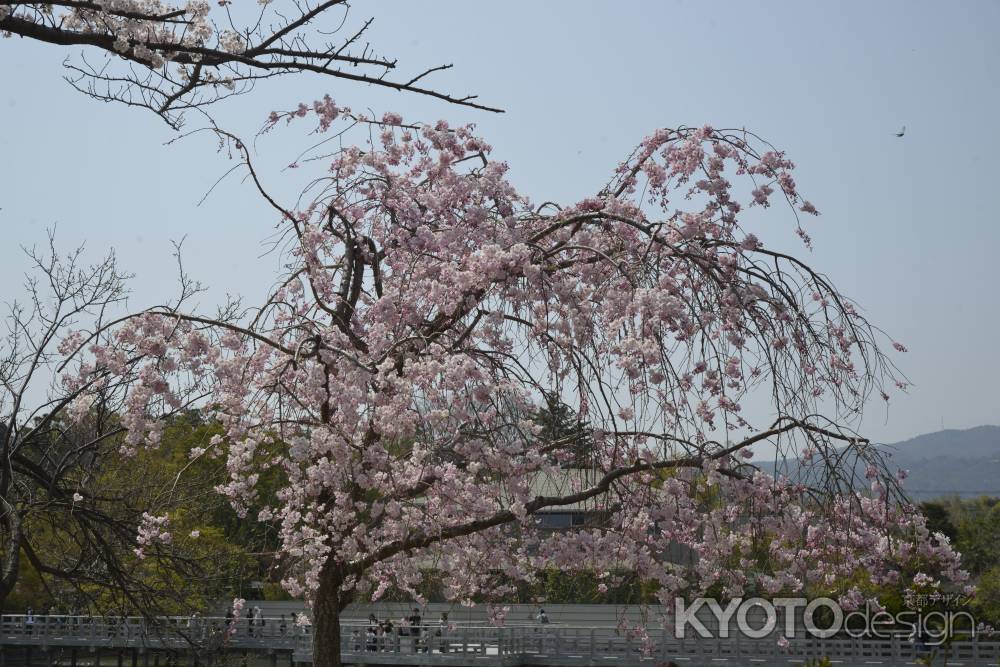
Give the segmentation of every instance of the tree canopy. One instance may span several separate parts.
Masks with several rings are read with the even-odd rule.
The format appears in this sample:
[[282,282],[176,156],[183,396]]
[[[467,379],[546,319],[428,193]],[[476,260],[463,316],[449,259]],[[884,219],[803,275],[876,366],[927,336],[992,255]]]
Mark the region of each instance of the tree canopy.
[[[420,582],[433,569],[449,600],[497,599],[549,567],[592,570],[600,581],[623,569],[655,583],[657,600],[705,592],[831,590],[850,608],[861,604],[874,586],[900,582],[900,572],[932,566],[955,584],[967,579],[950,544],[931,535],[922,516],[900,500],[897,477],[851,424],[867,401],[905,384],[882,348],[906,349],[882,337],[824,275],[794,256],[770,249],[740,223],[748,208],[785,212],[806,246],[810,241],[799,217],[818,213],[799,193],[789,158],[747,131],[701,128],[658,129],[615,169],[606,188],[573,205],[535,204],[510,184],[507,164],[490,159],[491,147],[468,126],[408,124],[396,113],[373,119],[324,99],[272,117],[268,128],[313,114],[322,133],[368,128],[368,141],[311,156],[327,164],[293,207],[269,192],[243,141],[219,130],[259,192],[275,211],[288,244],[287,270],[264,302],[248,312],[225,306],[217,316],[155,308],[128,319],[100,344],[76,381],[141,358],[125,413],[127,452],[158,446],[162,410],[197,395],[224,430],[200,455],[226,457],[228,480],[221,488],[238,513],[279,524],[288,591],[309,599],[317,622],[315,660],[322,667],[339,663],[338,614],[352,599],[376,599],[393,587],[418,595]],[[587,437],[593,473],[555,487],[581,436],[549,433],[539,410],[552,396],[572,407]],[[571,532],[538,531],[538,512],[582,504],[601,511],[602,525]],[[806,462],[808,483],[765,474],[747,460],[761,442]],[[753,396],[767,396],[773,416],[759,425],[741,410]],[[698,555],[692,564],[670,563],[660,556],[679,543]],[[149,517],[150,540],[167,530],[165,517]],[[276,467],[284,480],[276,492],[261,482]],[[866,492],[858,493],[857,469],[864,471]]]

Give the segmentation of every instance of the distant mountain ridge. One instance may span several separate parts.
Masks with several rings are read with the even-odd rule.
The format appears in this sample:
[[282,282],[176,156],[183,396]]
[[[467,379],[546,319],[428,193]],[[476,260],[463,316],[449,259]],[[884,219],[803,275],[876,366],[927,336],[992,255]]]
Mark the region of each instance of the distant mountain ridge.
[[890,465],[910,471],[903,487],[913,499],[922,500],[944,496],[974,497],[984,495],[1000,496],[1000,426],[986,425],[963,430],[950,429],[922,435],[895,444],[879,446],[891,456]]
[[[986,425],[963,430],[951,429],[921,435],[898,443],[877,445],[887,456],[889,470],[902,469],[909,471],[904,484],[904,490],[911,499],[919,501],[948,496],[957,496],[967,498],[987,495],[1000,497],[1000,426]],[[794,475],[796,462],[786,462],[780,467],[784,473]],[[775,462],[757,462],[765,470],[774,470]]]
[[1000,426],[984,425],[964,430],[949,429],[921,435],[895,444],[881,446],[889,450],[903,452],[912,457],[934,458],[952,451],[961,458],[981,458],[995,456],[1000,457]]

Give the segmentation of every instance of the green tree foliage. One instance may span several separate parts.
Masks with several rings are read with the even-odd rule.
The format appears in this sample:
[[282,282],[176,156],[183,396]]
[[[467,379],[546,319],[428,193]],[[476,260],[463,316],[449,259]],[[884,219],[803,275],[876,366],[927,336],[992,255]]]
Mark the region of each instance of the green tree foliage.
[[938,531],[949,537],[962,555],[963,566],[970,571],[978,590],[970,605],[977,620],[1000,628],[1000,498],[986,497],[963,499],[953,497],[940,500],[922,503],[920,507],[928,519],[929,528],[933,531]]
[[[262,581],[272,597],[278,597],[278,541],[273,527],[255,520],[261,506],[248,507],[245,518],[238,515],[214,488],[226,479],[225,457],[199,454],[222,429],[196,412],[189,412],[173,417],[165,427],[160,447],[140,450],[132,457],[106,451],[98,464],[87,468],[88,477],[73,481],[87,491],[84,500],[49,506],[29,514],[26,523],[34,553],[59,554],[59,570],[36,557],[23,558],[20,580],[7,603],[8,610],[32,607],[37,611],[54,606],[61,611],[88,609],[95,612],[184,614],[207,608],[225,597],[259,595],[249,584]],[[144,548],[141,557],[136,551],[136,528],[143,512],[169,518],[170,542]],[[67,520],[76,512],[89,512],[107,519],[95,528]],[[280,469],[266,471],[262,489],[275,488],[282,482]]]
[[589,468],[593,466],[593,442],[590,436],[588,425],[579,416],[574,409],[562,401],[556,393],[546,392],[544,396],[544,403],[532,416],[532,420],[543,428],[537,437],[541,443],[564,443],[561,452],[560,463],[566,468]]
[[976,574],[984,573],[1000,562],[1000,498],[981,497],[977,499],[960,503],[953,512],[953,520],[957,529],[956,545],[962,554],[964,565],[972,572]]
[[919,508],[927,519],[927,523],[928,529],[932,532],[939,532],[945,535],[953,542],[957,539],[958,533],[956,528],[951,519],[948,505],[940,501],[927,501],[920,504]]
[[991,569],[981,575],[978,582],[978,590],[973,605],[978,620],[1000,628],[1000,565],[994,565]]
[[625,571],[614,573],[609,577],[602,579],[593,571],[570,574],[554,568],[548,568],[539,574],[534,585],[521,592],[519,602],[544,602],[548,604],[570,604],[574,603],[626,605],[649,604],[656,602],[655,595],[656,587],[653,582],[643,582],[634,573]]

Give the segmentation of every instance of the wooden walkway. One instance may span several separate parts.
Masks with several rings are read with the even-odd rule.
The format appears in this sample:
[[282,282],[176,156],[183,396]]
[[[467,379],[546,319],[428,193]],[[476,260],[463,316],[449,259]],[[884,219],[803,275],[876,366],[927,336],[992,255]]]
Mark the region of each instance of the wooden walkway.
[[[880,665],[888,666],[917,665],[919,657],[934,656],[933,664],[944,664],[944,651],[930,647],[922,653],[902,637],[884,641],[851,639],[793,639],[782,649],[775,639],[678,640],[656,631],[647,642],[618,634],[614,628],[549,625],[494,627],[460,624],[440,633],[436,626],[423,627],[420,636],[392,635],[373,642],[366,641],[364,624],[342,626],[342,650],[344,663],[379,665],[439,665],[457,667],[589,667],[599,666],[654,667],[675,663],[679,667],[763,667],[800,665],[809,660],[827,656],[835,666]],[[272,666],[311,664],[311,638],[308,626],[299,628],[269,617],[263,626],[250,627],[244,618],[230,624],[223,618],[161,618],[151,622],[138,618],[116,619],[52,616],[47,617],[3,616],[0,620],[0,667],[14,667],[3,658],[13,650],[43,652],[47,666],[97,667],[93,655],[116,653],[120,667],[126,655],[132,667],[148,667],[159,651],[180,655],[191,665],[210,665],[220,652],[251,652],[270,659]],[[948,651],[947,664],[951,667],[977,667],[1000,666],[1000,641],[954,642]]]

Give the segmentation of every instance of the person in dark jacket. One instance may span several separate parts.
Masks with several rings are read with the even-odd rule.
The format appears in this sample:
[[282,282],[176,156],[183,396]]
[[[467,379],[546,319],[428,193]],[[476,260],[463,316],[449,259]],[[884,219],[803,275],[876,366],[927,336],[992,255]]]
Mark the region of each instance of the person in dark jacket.
[[410,635],[414,638],[413,642],[415,651],[422,651],[420,640],[422,619],[421,617],[419,608],[414,608],[412,613],[408,620],[410,627]]

